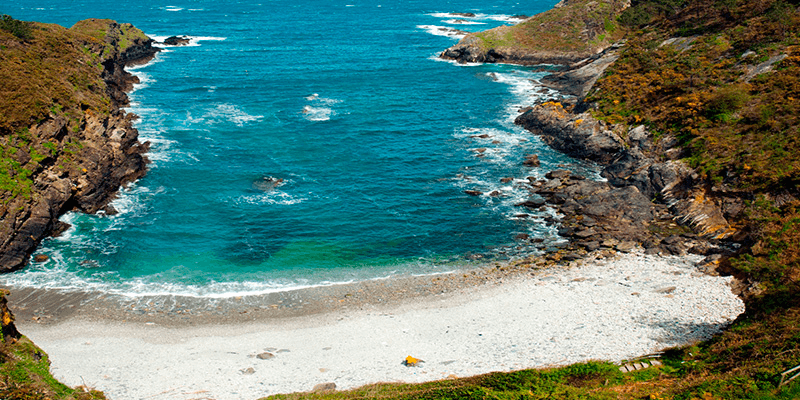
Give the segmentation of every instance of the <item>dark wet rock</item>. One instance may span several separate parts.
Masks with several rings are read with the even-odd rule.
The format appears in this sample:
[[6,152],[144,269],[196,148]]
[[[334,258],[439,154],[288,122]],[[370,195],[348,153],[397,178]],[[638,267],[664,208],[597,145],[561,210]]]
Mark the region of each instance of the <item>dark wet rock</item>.
[[454,12],[449,14],[452,16],[458,16],[463,17],[472,18],[476,16],[476,14],[467,12],[468,13]]
[[523,165],[531,167],[537,167],[541,165],[540,161],[538,157],[538,155],[532,154],[526,156],[525,160],[523,161]]
[[164,40],[163,44],[171,46],[183,46],[188,45],[190,44],[190,40],[188,37],[184,36],[170,36]]
[[515,237],[516,240],[528,240],[530,239],[530,235],[522,233],[521,234],[517,234]]
[[483,194],[483,192],[476,190],[464,190],[464,194],[465,193],[471,196],[479,196]]
[[45,262],[49,260],[49,258],[47,255],[41,254],[37,254],[33,259],[34,262],[39,263]]
[[502,183],[508,183],[513,181],[513,178],[507,177],[505,178],[501,178],[500,181]]
[[607,127],[605,123],[597,120],[587,113],[577,115],[568,113],[560,103],[547,102],[536,106],[516,118],[515,122],[535,134],[541,137],[544,142],[555,149],[573,157],[597,162],[604,165],[612,163],[625,148],[625,141],[616,133]]
[[537,198],[532,198],[520,203],[515,204],[515,206],[519,207],[521,206],[529,208],[537,208],[542,206],[547,203],[546,202],[543,198]]
[[284,181],[282,178],[278,178],[271,176],[265,176],[253,182],[251,186],[255,190],[266,192],[272,191],[277,187],[283,185]]

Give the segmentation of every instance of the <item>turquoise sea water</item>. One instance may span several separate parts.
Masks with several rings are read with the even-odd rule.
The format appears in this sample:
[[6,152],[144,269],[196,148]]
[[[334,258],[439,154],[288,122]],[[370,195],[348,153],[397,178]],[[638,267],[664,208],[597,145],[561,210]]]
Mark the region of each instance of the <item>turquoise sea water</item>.
[[[74,226],[62,236],[46,240],[38,251],[51,259],[1,279],[10,285],[104,291],[136,295],[166,293],[206,296],[229,296],[408,273],[432,273],[452,270],[468,263],[519,256],[537,250],[532,243],[514,238],[519,234],[551,240],[556,236],[540,219],[515,217],[530,211],[513,206],[527,196],[519,180],[564,167],[585,172],[580,164],[547,148],[538,139],[512,124],[519,108],[541,95],[535,81],[545,73],[510,65],[458,65],[436,59],[436,55],[459,39],[441,27],[475,31],[516,22],[512,15],[541,13],[557,1],[553,0],[498,5],[494,2],[441,0],[394,2],[314,0],[300,3],[279,1],[80,1],[28,0],[14,3],[0,2],[0,12],[23,19],[68,25],[89,17],[128,21],[160,41],[171,35],[191,35],[191,46],[165,48],[152,63],[132,70],[142,81],[131,95],[131,111],[139,115],[140,139],[152,142],[148,175],[124,190],[113,205],[120,213],[109,216],[67,215],[62,219]],[[538,154],[543,164],[538,169],[522,166],[525,154]],[[263,180],[266,176],[284,180],[273,188]],[[475,17],[455,16],[451,12],[475,12]],[[466,195],[465,190],[481,190],[482,196]],[[518,182],[500,182],[505,177],[518,178]]]

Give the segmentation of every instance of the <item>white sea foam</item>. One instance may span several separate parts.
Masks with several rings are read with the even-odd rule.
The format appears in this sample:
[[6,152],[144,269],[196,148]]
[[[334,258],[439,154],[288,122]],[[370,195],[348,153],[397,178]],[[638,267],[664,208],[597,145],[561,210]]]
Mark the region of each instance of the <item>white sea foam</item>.
[[189,39],[189,43],[184,45],[179,45],[175,46],[167,45],[163,43],[166,39],[173,35],[162,35],[148,34],[146,35],[155,41],[154,45],[161,48],[180,47],[197,47],[201,45],[200,42],[207,41],[223,41],[227,40],[227,37],[201,36],[180,36]]
[[162,8],[163,10],[172,12],[176,12],[184,10],[184,8],[175,6],[167,6]]
[[[78,273],[66,267],[67,263],[59,251],[51,251],[47,262],[34,264],[22,271],[0,276],[0,284],[7,287],[30,287],[71,292],[85,292],[117,295],[135,299],[139,298],[143,299],[162,296],[177,296],[210,299],[223,299],[250,296],[256,296],[303,289],[349,284],[359,281],[381,280],[390,279],[401,271],[415,268],[388,269],[377,271],[364,270],[350,271],[351,277],[346,276],[340,279],[328,279],[322,276],[316,279],[298,278],[289,279],[276,277],[242,281],[213,281],[199,285],[192,284],[165,282],[164,275],[170,271],[149,276],[119,280],[115,272]],[[415,277],[441,273],[434,271],[429,273],[416,274]],[[172,269],[181,270],[183,266],[177,266]]]
[[481,21],[493,21],[515,23],[522,21],[524,19],[513,16],[504,14],[496,14],[474,13],[474,16],[467,16],[456,13],[430,13],[429,16],[445,20],[452,20]]
[[192,116],[191,112],[187,112],[186,122],[190,124],[209,124],[232,123],[240,127],[253,122],[263,119],[262,115],[249,114],[236,105],[227,103],[215,105],[211,108],[206,109],[201,116],[197,117]]
[[481,66],[484,63],[459,63],[458,61],[449,59],[445,59],[441,58],[439,53],[434,54],[427,58],[433,61],[450,63],[456,66],[469,67]]
[[[147,211],[150,200],[154,197],[167,193],[168,189],[163,186],[152,188],[145,186],[141,186],[133,182],[123,189],[119,191],[117,196],[110,204],[119,213],[111,218],[116,219],[120,216],[125,216],[130,214],[135,215],[139,215]],[[115,230],[116,224],[113,224],[105,230]]]
[[304,116],[304,118],[310,121],[325,121],[330,120],[331,116],[336,113],[330,108],[326,107],[313,107],[309,105],[305,105],[302,112]]
[[445,22],[445,23],[453,25],[484,25],[487,23],[482,22],[465,20],[463,19],[451,19],[443,21]]
[[299,204],[309,199],[308,197],[296,196],[280,191],[274,190],[269,192],[251,195],[245,195],[238,197],[233,200],[235,204],[274,205],[292,205]]
[[424,30],[431,35],[448,37],[453,38],[459,39],[465,37],[467,33],[450,27],[441,26],[433,25],[418,25],[417,28]]
[[311,104],[303,107],[302,114],[305,119],[309,121],[325,121],[330,120],[332,116],[337,115],[337,113],[334,109],[333,106],[342,102],[341,100],[337,99],[322,97],[317,93],[314,93],[304,98]]

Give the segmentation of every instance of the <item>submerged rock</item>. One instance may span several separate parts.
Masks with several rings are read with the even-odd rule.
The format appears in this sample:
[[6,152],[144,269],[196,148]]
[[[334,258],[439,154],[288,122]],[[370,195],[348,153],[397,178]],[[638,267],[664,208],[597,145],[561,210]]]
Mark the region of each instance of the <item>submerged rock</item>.
[[252,188],[256,190],[267,192],[274,190],[276,187],[281,186],[284,182],[283,178],[278,178],[271,176],[266,176],[257,180],[252,183]]

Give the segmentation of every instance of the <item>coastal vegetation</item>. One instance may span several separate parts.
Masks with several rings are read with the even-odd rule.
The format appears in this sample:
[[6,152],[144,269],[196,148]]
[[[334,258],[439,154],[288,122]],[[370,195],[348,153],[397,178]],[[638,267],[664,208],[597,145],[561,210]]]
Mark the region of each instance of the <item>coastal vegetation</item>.
[[621,8],[621,2],[611,1],[572,1],[569,7],[557,7],[532,17],[511,27],[502,27],[474,34],[481,40],[481,47],[486,50],[494,48],[511,47],[528,51],[550,51],[592,53],[597,49],[605,47],[622,37],[623,31],[619,28],[616,16]]
[[69,387],[57,381],[49,372],[50,364],[47,354],[18,332],[14,325],[14,318],[8,308],[6,299],[7,291],[0,291],[0,399],[7,400],[43,400],[48,399],[71,400],[98,400],[105,399],[104,393],[83,387],[75,389]]

